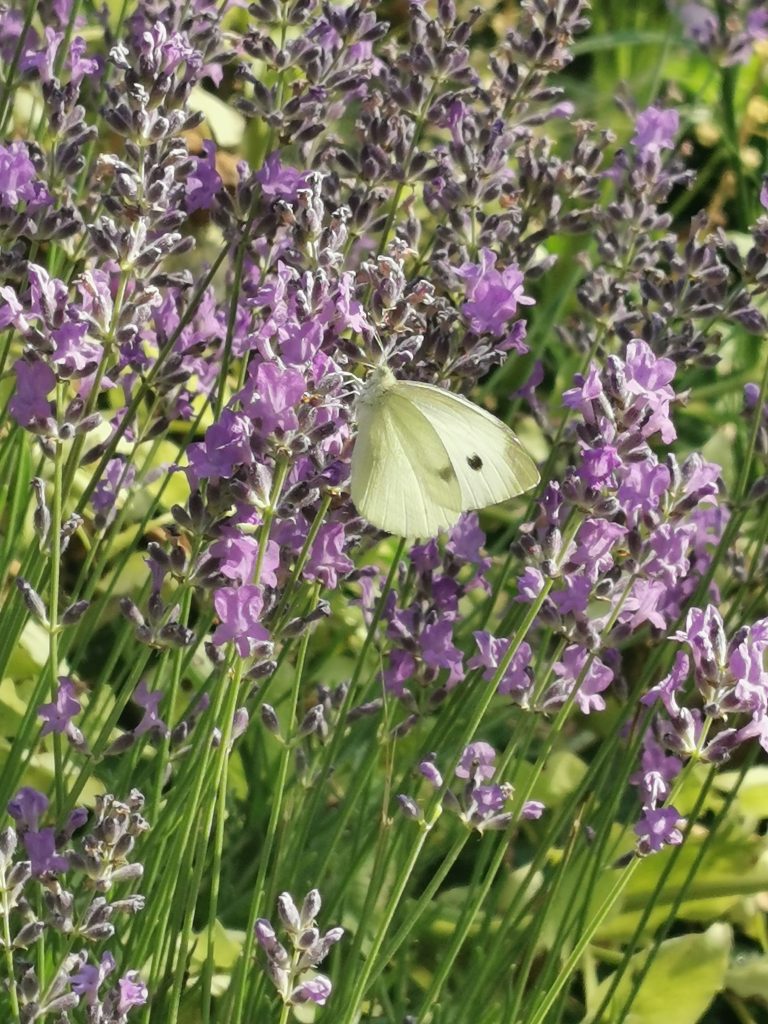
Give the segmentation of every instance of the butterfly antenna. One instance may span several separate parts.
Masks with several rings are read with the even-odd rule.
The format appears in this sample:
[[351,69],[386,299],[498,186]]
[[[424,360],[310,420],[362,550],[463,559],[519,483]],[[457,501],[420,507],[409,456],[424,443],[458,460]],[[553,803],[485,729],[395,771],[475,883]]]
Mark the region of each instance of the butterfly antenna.
[[360,392],[363,383],[359,377],[350,371],[344,370],[339,370],[339,375],[342,379],[343,383],[343,387],[337,396],[341,398],[347,398],[356,396]]

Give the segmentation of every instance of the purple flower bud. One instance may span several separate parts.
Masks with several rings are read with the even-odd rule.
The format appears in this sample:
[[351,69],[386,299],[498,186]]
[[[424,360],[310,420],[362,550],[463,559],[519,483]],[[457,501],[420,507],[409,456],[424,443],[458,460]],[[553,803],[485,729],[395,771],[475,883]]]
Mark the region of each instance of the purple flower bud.
[[48,625],[47,612],[45,604],[40,596],[23,577],[17,576],[15,582],[18,589],[27,608],[34,617],[44,625]]
[[7,864],[12,858],[17,846],[18,838],[16,830],[10,827],[0,830],[0,869],[4,869]]
[[299,727],[298,736],[303,737],[316,733],[320,735],[327,733],[327,726],[324,716],[324,709],[322,705],[318,704],[311,708],[304,717]]
[[434,789],[438,789],[442,787],[443,783],[443,778],[436,765],[433,760],[430,758],[423,761],[419,764],[419,772],[430,784]]
[[417,803],[410,797],[404,794],[398,794],[397,799],[401,811],[409,818],[419,821],[423,819],[423,814],[421,809]]
[[23,887],[32,875],[32,865],[31,861],[16,861],[8,872],[6,878],[6,887],[13,897],[14,890],[18,891]]
[[281,736],[280,724],[275,711],[273,707],[266,703],[262,703],[259,708],[262,723],[268,731],[277,736]]
[[298,910],[289,893],[284,892],[279,895],[277,902],[278,913],[283,923],[288,930],[295,934],[301,931],[302,927],[302,921]]
[[51,525],[51,516],[46,502],[45,493],[45,487],[42,479],[36,477],[32,479],[31,484],[35,493],[35,509],[33,515],[33,525],[41,545],[45,543],[49,533]]
[[313,889],[307,893],[301,907],[300,918],[304,925],[309,926],[313,923],[319,914],[321,909],[321,896],[319,890]]
[[317,942],[320,936],[319,930],[315,927],[304,929],[296,938],[295,943],[296,948],[305,951],[310,950]]
[[86,600],[80,600],[68,606],[61,614],[60,621],[63,626],[68,626],[77,624],[90,606],[90,602]]
[[13,948],[27,948],[39,939],[45,931],[45,924],[41,921],[32,921],[24,925],[16,934],[12,941]]

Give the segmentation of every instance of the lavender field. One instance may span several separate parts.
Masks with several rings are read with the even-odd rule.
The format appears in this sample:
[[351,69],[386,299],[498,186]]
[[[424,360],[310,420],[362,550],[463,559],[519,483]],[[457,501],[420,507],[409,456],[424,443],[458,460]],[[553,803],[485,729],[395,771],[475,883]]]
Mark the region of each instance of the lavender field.
[[169,0],[3,0],[0,24],[0,1024],[614,1024],[757,1024],[768,1019],[768,91],[768,4],[741,0],[503,0],[474,7],[462,0]]

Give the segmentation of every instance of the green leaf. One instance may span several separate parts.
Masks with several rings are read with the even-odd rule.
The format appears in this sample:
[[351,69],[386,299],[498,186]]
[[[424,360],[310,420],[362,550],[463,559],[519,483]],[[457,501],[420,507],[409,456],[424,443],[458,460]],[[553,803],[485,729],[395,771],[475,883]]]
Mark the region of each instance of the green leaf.
[[[620,1020],[626,1024],[693,1024],[699,1021],[716,994],[724,988],[732,944],[732,930],[725,924],[715,924],[702,934],[690,934],[670,939],[662,943],[656,952],[651,948],[632,957],[607,1010],[601,1016],[602,1020]],[[591,1011],[581,1024],[590,1021],[614,979],[613,975],[604,980],[590,997]],[[633,997],[632,991],[649,955],[654,958]],[[631,996],[629,1013],[622,1012]]]
[[742,999],[758,998],[764,1002],[768,1003],[768,957],[764,954],[738,954],[729,968],[726,977],[726,986]]

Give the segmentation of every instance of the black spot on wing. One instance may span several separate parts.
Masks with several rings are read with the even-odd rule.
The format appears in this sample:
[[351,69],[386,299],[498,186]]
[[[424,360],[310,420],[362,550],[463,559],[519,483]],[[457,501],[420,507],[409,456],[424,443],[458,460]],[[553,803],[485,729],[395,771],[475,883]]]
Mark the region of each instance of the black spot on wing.
[[452,466],[448,465],[438,470],[438,475],[443,481],[447,482],[454,478],[454,471]]
[[474,454],[467,457],[467,462],[469,466],[472,470],[479,471],[483,466],[483,462],[481,458],[478,454]]

